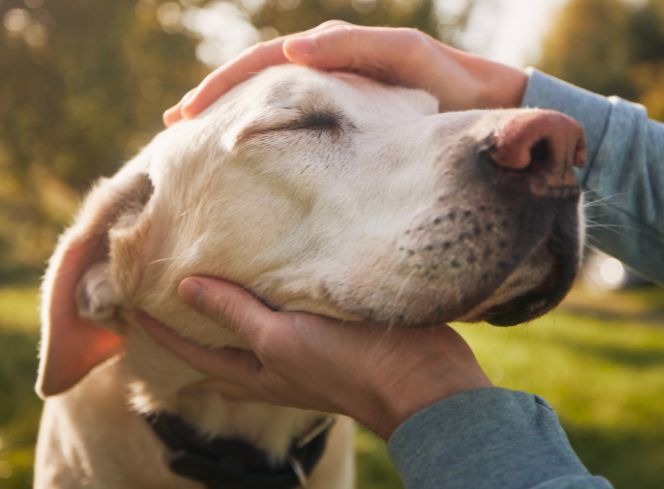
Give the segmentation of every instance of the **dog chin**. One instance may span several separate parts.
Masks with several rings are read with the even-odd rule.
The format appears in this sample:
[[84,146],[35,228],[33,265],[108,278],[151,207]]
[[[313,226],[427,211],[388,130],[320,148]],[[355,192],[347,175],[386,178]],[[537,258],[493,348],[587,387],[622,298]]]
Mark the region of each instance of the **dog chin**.
[[[526,266],[524,271],[516,269],[491,297],[460,318],[459,321],[470,322],[476,322],[485,321],[495,326],[514,326],[535,319],[541,316],[552,309],[560,303],[571,287],[578,270],[578,256],[565,254],[559,255],[548,251],[552,246],[550,242],[543,246],[549,258],[545,269],[537,274]],[[531,276],[539,279],[528,287],[523,287],[524,279],[532,280]]]

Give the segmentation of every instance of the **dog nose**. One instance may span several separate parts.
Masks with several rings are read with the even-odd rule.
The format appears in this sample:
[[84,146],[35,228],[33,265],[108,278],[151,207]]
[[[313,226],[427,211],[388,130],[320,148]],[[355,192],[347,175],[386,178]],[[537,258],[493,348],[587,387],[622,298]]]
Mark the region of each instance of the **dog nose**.
[[580,167],[584,164],[586,151],[582,127],[575,121],[562,113],[546,110],[537,110],[522,113],[511,118],[489,138],[489,144],[483,151],[489,158],[492,164],[512,175],[507,176],[507,181],[520,182],[518,186],[522,188],[525,176],[525,190],[537,196],[566,196],[565,189],[579,189],[572,167]]

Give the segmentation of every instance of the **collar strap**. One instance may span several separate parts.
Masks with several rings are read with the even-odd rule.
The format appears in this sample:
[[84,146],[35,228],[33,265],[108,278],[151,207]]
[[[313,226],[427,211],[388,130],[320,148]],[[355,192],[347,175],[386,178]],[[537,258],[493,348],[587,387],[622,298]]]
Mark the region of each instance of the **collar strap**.
[[217,437],[210,439],[202,435],[180,417],[166,412],[142,414],[162,442],[170,449],[168,463],[171,470],[181,476],[198,481],[210,489],[292,489],[298,487],[306,488],[306,478],[317,464],[323,453],[329,431],[335,419],[329,417],[322,418],[313,428],[292,443],[286,462],[276,466],[270,464],[266,452],[243,440]]

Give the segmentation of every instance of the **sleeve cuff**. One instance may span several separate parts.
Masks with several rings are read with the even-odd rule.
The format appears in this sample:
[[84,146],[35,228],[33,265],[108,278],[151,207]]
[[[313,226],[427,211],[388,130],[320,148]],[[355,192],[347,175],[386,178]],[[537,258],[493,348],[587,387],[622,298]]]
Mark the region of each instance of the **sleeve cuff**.
[[540,398],[529,394],[498,388],[485,388],[465,392],[443,400],[420,411],[404,422],[391,436],[388,445],[389,453],[407,488],[444,487],[448,488],[519,487],[534,487],[542,482],[563,476],[589,476],[588,472],[575,455],[552,409]]

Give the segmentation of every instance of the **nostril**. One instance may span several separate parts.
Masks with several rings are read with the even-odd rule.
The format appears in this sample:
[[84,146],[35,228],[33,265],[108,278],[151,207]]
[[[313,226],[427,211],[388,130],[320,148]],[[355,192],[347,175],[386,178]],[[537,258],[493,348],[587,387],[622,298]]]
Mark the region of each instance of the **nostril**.
[[533,145],[530,150],[530,164],[538,166],[547,163],[550,159],[552,155],[551,147],[549,142],[546,138],[542,138]]
[[494,184],[525,192],[534,196],[548,196],[569,195],[565,190],[578,188],[572,166],[581,166],[585,157],[585,150],[582,128],[577,122],[560,113],[549,111],[522,111],[509,114],[501,127],[490,134],[481,153],[490,164],[486,166]]
[[555,172],[562,171],[570,164],[579,166],[583,163],[584,155],[583,131],[580,125],[572,119],[560,113],[549,111],[530,111],[518,113],[509,117],[502,127],[490,135],[491,147],[487,152],[494,164],[509,170],[527,170],[542,172]]

